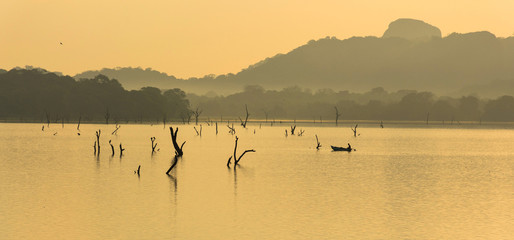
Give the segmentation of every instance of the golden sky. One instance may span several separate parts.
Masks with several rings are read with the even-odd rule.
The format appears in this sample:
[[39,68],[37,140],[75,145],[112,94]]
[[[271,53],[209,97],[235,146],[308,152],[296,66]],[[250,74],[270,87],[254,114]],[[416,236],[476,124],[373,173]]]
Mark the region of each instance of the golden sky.
[[293,0],[181,0],[36,0],[1,0],[0,5],[0,69],[10,69],[17,66],[31,65],[71,75],[87,70],[96,70],[106,67],[149,67],[182,78],[203,76],[209,74],[237,73],[242,69],[265,58],[289,51],[314,39],[331,36],[343,39],[353,36],[381,36],[390,22],[400,18],[412,18],[421,20],[440,28],[444,36],[454,32],[460,33],[487,30],[499,37],[514,36],[514,0],[388,0],[319,0],[313,1]]

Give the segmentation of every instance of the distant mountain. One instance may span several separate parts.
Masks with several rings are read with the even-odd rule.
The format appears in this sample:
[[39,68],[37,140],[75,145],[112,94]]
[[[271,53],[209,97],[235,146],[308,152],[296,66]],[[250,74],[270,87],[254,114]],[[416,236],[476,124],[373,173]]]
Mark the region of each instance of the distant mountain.
[[439,93],[457,92],[466,86],[475,86],[487,84],[493,81],[512,81],[514,77],[514,37],[498,38],[489,32],[453,33],[443,38],[439,29],[421,21],[409,19],[400,19],[391,23],[382,37],[354,37],[343,40],[331,37],[311,41],[285,54],[280,54],[254,64],[234,75],[208,76],[183,80],[150,69],[132,68],[104,69],[100,71],[91,71],[80,74],[74,77],[90,77],[99,73],[118,79],[127,89],[135,89],[145,86],[153,86],[166,89],[177,87],[189,92],[204,93],[208,91],[227,93],[242,90],[245,85],[260,85],[266,88],[279,89],[295,85],[312,89],[329,88],[336,90],[364,91],[379,86],[389,90],[408,89],[427,90]]

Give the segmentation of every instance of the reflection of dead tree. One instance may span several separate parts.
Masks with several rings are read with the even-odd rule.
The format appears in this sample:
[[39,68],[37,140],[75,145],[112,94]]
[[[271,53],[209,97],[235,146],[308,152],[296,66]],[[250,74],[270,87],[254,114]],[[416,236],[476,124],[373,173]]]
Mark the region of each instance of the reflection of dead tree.
[[315,135],[316,137],[317,144],[316,148],[318,151],[321,146],[322,148],[322,146],[319,141],[317,135]]
[[123,155],[123,151],[126,149],[123,148],[121,142],[119,146],[120,150],[120,159]]
[[94,145],[94,155],[96,155],[97,147],[96,148],[97,143],[95,140]]
[[166,172],[167,175],[169,175],[170,171],[174,168],[178,161],[178,155],[175,155],[173,161],[172,160],[172,165],[170,167]]
[[294,135],[295,133],[296,125],[290,127],[291,129],[291,135]]
[[117,123],[115,127],[116,129],[110,134],[112,135],[117,134],[117,132],[121,126],[120,127]]
[[164,114],[163,117],[163,127],[165,130],[167,119],[166,114]]
[[173,145],[175,149],[176,155],[181,156],[183,155],[183,151],[182,148],[186,142],[185,140],[179,148],[177,141],[178,126],[174,132],[172,127],[170,127],[171,136]]
[[285,129],[285,136],[288,137],[288,131],[289,130]]
[[104,116],[104,117],[106,120],[106,124],[108,124],[110,116],[109,109],[110,108],[106,108],[106,112]]
[[334,107],[336,111],[336,121],[335,122],[337,127],[338,123],[338,120],[341,115],[339,112],[337,107]]
[[241,122],[241,126],[243,126],[243,128],[246,128],[247,123],[249,115],[247,106],[245,103],[246,117],[244,121],[239,117],[239,119]]
[[244,155],[248,152],[254,152],[256,151],[252,149],[250,150],[246,150],[237,158],[236,156],[238,140],[238,139],[237,135],[235,139],[235,144],[233,156],[232,156],[228,159],[227,166],[229,166],[233,157],[234,161],[234,167],[235,167]]
[[232,126],[228,125],[227,126],[229,129],[229,133],[233,135],[237,132],[236,131],[232,123]]
[[156,152],[155,151],[155,149],[157,145],[157,143],[154,143],[156,139],[155,137],[151,137],[150,139],[151,141],[152,153]]
[[216,127],[216,135],[218,135],[218,123],[217,122],[215,123]]
[[112,155],[110,156],[114,156],[115,152],[114,150],[114,146],[112,144],[110,139],[109,142],[112,152]]
[[355,138],[357,135],[357,130],[358,124],[356,124],[355,127],[351,127],[352,132],[353,130],[354,136]]
[[195,111],[193,113],[195,117],[195,125],[198,125],[198,121],[200,114],[201,116],[202,111],[201,109],[200,111],[198,106]]
[[100,144],[99,139],[101,134],[101,130],[97,130],[99,131],[96,131],[97,142],[96,147],[97,145],[97,151],[96,151],[99,156],[100,152]]

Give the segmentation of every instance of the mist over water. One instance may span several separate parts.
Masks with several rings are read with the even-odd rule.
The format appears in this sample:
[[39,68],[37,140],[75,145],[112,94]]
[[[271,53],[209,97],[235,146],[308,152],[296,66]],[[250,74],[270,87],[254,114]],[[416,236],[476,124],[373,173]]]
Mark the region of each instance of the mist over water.
[[[202,125],[202,136],[197,136],[192,125],[179,125],[178,142],[186,141],[183,157],[168,177],[165,173],[174,158],[169,129],[159,125],[121,125],[117,135],[111,135],[115,125],[82,124],[79,137],[75,125],[52,124],[41,132],[41,124],[0,124],[0,180],[2,184],[0,188],[0,232],[7,239],[320,239],[506,239],[514,234],[510,225],[514,219],[514,161],[514,131],[511,126],[459,126],[387,125],[382,129],[374,125],[359,125],[360,136],[354,138],[349,124],[341,124],[337,128],[327,125],[298,125],[297,130],[305,130],[303,136],[285,136],[284,130],[290,125],[236,127],[238,141],[238,155],[247,149],[256,149],[255,153],[247,153],[236,168],[227,168],[226,163],[234,148],[234,137],[222,123],[217,136],[214,126]],[[96,158],[93,152],[94,132],[102,128],[100,157]],[[358,151],[350,152],[332,152],[329,145],[344,146],[349,142]],[[152,155],[150,137],[156,137],[158,151]],[[123,157],[119,157],[119,142],[126,150]],[[315,133],[323,146],[317,152]],[[109,140],[114,144],[116,153],[112,158]],[[140,176],[134,173],[141,164]]]

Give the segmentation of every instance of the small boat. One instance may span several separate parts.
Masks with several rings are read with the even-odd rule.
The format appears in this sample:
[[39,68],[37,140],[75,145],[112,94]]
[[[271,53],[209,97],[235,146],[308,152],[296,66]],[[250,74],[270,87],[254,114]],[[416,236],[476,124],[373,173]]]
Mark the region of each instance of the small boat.
[[351,152],[352,150],[352,148],[348,148],[333,146],[331,144],[331,149],[332,147],[333,151],[344,151]]

